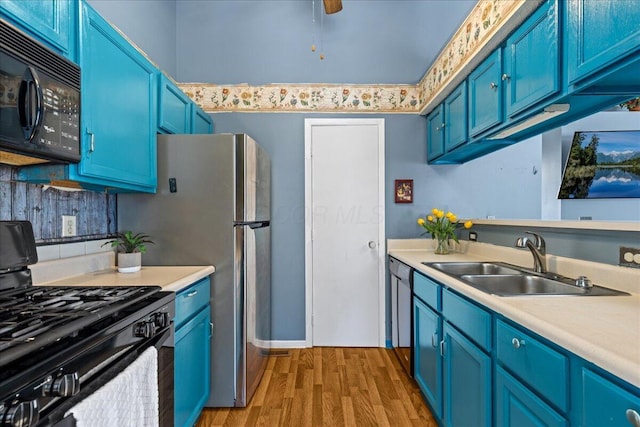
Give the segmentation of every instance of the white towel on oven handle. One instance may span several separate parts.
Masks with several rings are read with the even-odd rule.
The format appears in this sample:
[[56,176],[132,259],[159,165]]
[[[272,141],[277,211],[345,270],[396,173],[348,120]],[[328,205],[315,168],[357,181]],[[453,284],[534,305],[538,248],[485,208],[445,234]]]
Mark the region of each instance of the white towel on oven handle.
[[141,354],[135,361],[109,382],[68,411],[66,415],[72,414],[76,421],[76,427],[157,427],[159,423],[158,385],[157,381],[158,369],[158,354],[155,347],[150,347]]

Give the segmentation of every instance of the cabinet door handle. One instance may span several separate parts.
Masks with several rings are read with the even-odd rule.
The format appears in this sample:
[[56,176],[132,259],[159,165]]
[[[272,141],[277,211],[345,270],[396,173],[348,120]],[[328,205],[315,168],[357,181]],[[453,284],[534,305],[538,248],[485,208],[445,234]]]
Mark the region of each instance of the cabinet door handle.
[[214,327],[212,322],[210,322],[210,334],[209,338],[211,339],[213,337],[213,333]]
[[514,337],[512,340],[512,344],[515,349],[519,349],[520,347],[525,345],[525,340],[519,340],[519,339]]
[[501,77],[502,81],[505,81],[510,80],[510,76],[508,74],[504,73]]
[[431,338],[431,344],[433,348],[436,348],[437,344],[437,331],[434,331],[434,332]]
[[443,358],[445,354],[445,342],[443,338],[440,343],[440,354]]
[[640,427],[640,414],[635,410],[631,409],[627,409],[626,412],[626,417],[630,424],[634,427]]
[[496,83],[492,82],[490,84],[490,88],[494,90],[496,90],[498,86],[497,85]]
[[444,123],[443,123],[438,127],[436,127],[436,131],[441,131],[439,130],[445,129],[443,128],[447,125]]
[[90,141],[89,148],[89,152],[91,153],[95,151],[95,136],[93,132],[87,131],[88,136],[89,134]]
[[194,296],[199,292],[196,290],[193,291],[188,293],[187,296],[188,297],[192,297]]

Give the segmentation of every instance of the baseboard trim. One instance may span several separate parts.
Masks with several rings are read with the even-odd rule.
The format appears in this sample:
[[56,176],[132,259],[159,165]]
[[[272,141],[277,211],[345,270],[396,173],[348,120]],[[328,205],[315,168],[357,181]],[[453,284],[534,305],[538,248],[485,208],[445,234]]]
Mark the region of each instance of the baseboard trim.
[[281,341],[270,341],[269,347],[272,349],[277,349],[298,348],[307,348],[306,341],[302,340],[298,341],[292,340],[283,340]]

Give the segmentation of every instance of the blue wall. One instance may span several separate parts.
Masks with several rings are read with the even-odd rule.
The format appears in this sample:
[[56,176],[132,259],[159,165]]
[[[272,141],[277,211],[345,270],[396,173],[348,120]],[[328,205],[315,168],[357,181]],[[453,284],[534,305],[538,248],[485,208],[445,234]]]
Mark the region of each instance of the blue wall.
[[[225,84],[244,83],[257,84],[280,83],[415,83],[419,81],[444,44],[461,24],[475,4],[475,0],[444,1],[440,0],[381,0],[369,1],[343,0],[343,10],[336,14],[323,16],[322,44],[324,48],[325,60],[319,60],[320,40],[320,13],[316,15],[316,24],[312,24],[312,0],[248,1],[244,0],[218,1],[179,0],[177,4],[177,80],[183,82],[207,82]],[[317,52],[311,52],[315,34]],[[315,0],[316,9],[323,1]]]

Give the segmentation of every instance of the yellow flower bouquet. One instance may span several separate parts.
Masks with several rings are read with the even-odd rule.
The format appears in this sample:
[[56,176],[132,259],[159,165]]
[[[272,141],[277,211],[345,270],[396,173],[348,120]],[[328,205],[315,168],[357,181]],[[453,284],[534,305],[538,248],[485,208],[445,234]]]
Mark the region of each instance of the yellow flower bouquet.
[[455,232],[458,228],[463,227],[467,229],[471,228],[473,224],[470,220],[461,224],[456,215],[451,212],[443,213],[445,212],[434,207],[429,215],[424,218],[418,218],[417,223],[424,228],[426,232],[430,233],[432,238],[437,240],[437,247],[435,251],[436,254],[448,254],[448,241],[451,239],[458,243],[460,243]]

